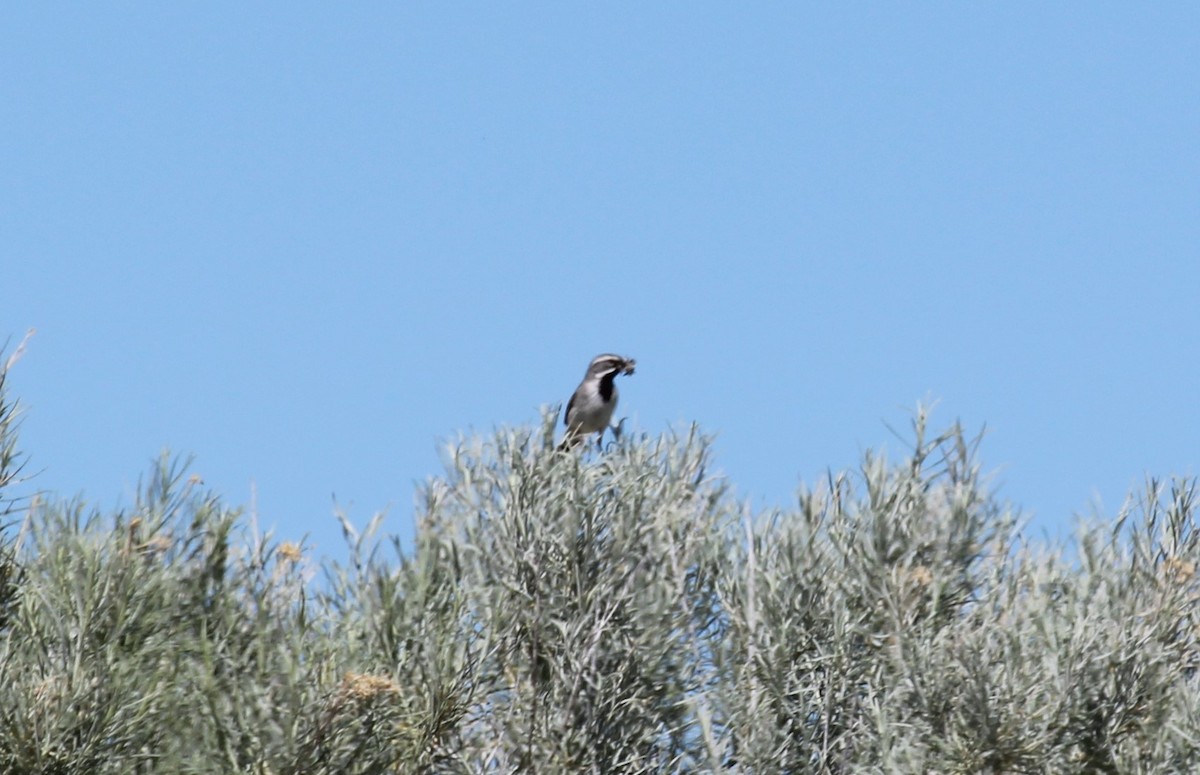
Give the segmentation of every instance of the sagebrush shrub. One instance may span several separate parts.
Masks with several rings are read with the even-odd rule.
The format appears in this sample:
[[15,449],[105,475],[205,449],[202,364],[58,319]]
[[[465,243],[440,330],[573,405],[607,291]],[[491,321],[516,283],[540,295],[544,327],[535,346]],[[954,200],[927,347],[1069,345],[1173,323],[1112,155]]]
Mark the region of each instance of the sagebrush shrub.
[[923,412],[916,415],[910,452],[896,461],[868,452],[859,470],[836,474],[799,493],[795,506],[753,514],[710,469],[711,441],[696,429],[654,437],[626,435],[603,451],[557,452],[550,412],[539,425],[462,438],[448,446],[445,473],[419,488],[412,541],[383,535],[380,517],[360,531],[343,518],[350,550],[344,562],[312,557],[303,545],[264,534],[166,457],[155,466],[131,509],[104,515],[78,502],[13,496],[16,407],[8,401],[0,374],[0,498],[10,518],[0,542],[0,773],[205,772],[308,773],[696,772],[771,773],[1190,772],[1200,768],[1197,677],[1198,552],[1193,480],[1153,481],[1112,522],[1083,525],[1075,541],[1057,547],[1024,539],[1013,509],[998,500],[978,468],[975,440],[956,427],[930,438]]

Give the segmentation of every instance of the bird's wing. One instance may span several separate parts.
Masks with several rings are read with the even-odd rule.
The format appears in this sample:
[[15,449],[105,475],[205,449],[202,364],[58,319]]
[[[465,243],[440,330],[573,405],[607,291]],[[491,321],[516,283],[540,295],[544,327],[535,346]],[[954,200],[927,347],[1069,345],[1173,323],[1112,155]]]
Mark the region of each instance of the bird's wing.
[[569,420],[571,412],[575,399],[575,394],[573,393],[568,402],[563,415],[563,422],[564,426],[569,427]]

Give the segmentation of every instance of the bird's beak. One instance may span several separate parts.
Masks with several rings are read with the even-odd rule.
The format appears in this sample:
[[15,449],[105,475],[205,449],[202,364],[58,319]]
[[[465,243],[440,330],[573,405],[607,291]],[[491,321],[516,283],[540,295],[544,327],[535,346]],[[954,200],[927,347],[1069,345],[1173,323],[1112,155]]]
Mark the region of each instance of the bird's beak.
[[629,358],[624,361],[623,370],[624,375],[634,375],[636,363],[635,359]]

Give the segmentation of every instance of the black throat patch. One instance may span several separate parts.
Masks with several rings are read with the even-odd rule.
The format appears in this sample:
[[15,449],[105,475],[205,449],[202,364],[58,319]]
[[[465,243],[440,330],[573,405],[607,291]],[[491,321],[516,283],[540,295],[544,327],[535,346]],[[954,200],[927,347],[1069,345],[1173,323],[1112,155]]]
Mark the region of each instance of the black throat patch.
[[614,379],[618,372],[614,370],[601,377],[599,388],[599,393],[604,402],[610,402],[614,388]]

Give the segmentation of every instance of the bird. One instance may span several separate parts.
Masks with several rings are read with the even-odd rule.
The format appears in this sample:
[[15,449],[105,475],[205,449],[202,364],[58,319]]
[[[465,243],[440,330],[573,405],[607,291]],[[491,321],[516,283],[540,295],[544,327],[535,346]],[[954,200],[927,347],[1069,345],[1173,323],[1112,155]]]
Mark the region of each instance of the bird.
[[590,362],[583,379],[567,403],[563,419],[567,432],[558,450],[564,450],[578,444],[584,435],[596,432],[600,434],[598,441],[602,441],[604,430],[608,427],[618,401],[618,391],[613,379],[620,374],[633,375],[636,363],[635,359],[608,353],[597,356]]

